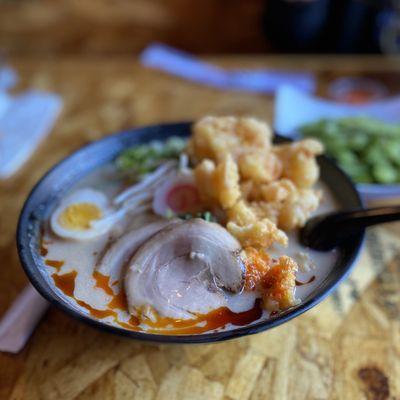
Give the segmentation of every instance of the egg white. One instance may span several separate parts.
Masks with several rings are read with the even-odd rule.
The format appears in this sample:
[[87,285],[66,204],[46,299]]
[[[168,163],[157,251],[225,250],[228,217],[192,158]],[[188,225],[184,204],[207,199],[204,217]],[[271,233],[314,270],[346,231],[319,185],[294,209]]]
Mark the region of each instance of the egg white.
[[[85,188],[77,191],[65,198],[52,214],[50,220],[50,224],[51,228],[55,234],[62,238],[80,240],[85,240],[94,238],[104,234],[109,230],[113,221],[109,223],[93,224],[93,222],[97,222],[103,220],[104,217],[110,214],[109,200],[102,192],[89,188]],[[98,208],[102,214],[102,219],[92,221],[90,228],[83,230],[68,229],[68,228],[61,225],[59,221],[60,217],[67,207],[81,203],[86,203],[91,204]]]

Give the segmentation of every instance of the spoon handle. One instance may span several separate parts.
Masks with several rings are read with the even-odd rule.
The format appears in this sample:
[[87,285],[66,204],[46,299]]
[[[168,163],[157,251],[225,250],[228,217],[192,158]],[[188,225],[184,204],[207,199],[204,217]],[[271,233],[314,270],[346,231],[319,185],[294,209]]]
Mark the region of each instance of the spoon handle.
[[326,218],[330,220],[330,223],[334,224],[337,229],[344,228],[353,232],[357,232],[364,228],[378,224],[400,220],[400,206],[387,206],[383,207],[380,207],[339,212],[326,215]]
[[370,226],[383,223],[396,221],[400,220],[400,206],[388,206],[366,209],[361,209],[324,214],[311,219],[301,231],[300,236],[300,241],[305,245],[313,249],[325,251],[330,250],[339,244],[359,233],[364,229]]

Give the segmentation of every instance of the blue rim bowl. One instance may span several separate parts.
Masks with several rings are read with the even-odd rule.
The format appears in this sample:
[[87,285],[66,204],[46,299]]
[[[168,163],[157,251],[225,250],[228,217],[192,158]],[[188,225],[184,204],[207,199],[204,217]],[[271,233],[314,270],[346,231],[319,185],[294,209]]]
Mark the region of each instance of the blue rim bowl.
[[[37,291],[52,304],[78,320],[105,331],[144,341],[171,343],[207,343],[227,340],[268,330],[295,318],[319,303],[333,291],[340,282],[346,278],[354,265],[363,243],[364,231],[338,248],[338,260],[327,277],[301,304],[266,320],[230,330],[191,335],[166,335],[132,331],[117,327],[95,319],[75,308],[61,297],[51,282],[40,255],[40,239],[42,222],[46,219],[53,206],[74,184],[93,170],[114,160],[120,152],[128,147],[154,140],[164,140],[171,136],[187,137],[190,133],[191,122],[163,124],[136,128],[105,137],[78,150],[57,164],[42,177],[28,196],[20,215],[17,232],[17,245],[19,257],[26,274]],[[318,161],[321,168],[321,179],[332,191],[340,207],[349,209],[362,207],[362,202],[353,182],[331,161],[322,155]],[[277,143],[288,140],[277,136]]]

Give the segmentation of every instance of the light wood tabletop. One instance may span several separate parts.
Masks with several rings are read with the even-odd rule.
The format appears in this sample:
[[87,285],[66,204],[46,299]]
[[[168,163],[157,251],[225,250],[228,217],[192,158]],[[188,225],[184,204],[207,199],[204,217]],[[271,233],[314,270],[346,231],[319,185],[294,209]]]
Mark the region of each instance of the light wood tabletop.
[[[141,399],[253,399],[400,399],[400,223],[371,229],[368,233],[365,246],[352,274],[336,293],[302,316],[268,332],[218,344],[186,346],[174,345],[159,345],[137,342],[98,331],[75,320],[53,307],[48,311],[24,350],[18,355],[0,354],[0,399]],[[18,215],[25,199],[33,185],[52,165],[84,144],[114,132],[141,125],[169,121],[190,120],[208,114],[252,115],[272,122],[273,114],[273,96],[223,91],[193,84],[143,67],[132,58],[65,58],[51,59],[18,57],[11,60],[21,78],[17,89],[34,88],[61,94],[64,102],[63,112],[51,134],[20,171],[11,179],[0,183],[0,315],[4,313],[28,281],[19,263],[14,240]],[[315,71],[319,79],[319,91],[324,91],[327,83],[335,74],[384,73],[392,76],[400,70],[400,60],[371,57],[335,57],[231,56],[211,59],[224,67],[269,67]]]

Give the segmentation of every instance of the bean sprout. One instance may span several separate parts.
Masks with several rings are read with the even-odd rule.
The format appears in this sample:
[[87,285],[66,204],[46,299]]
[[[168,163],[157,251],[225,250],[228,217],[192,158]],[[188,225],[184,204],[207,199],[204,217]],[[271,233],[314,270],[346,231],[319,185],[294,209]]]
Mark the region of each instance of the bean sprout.
[[125,211],[129,212],[129,215],[135,215],[139,214],[143,212],[149,211],[151,208],[151,203],[147,203],[149,204],[144,204],[134,209]]
[[135,215],[147,211],[151,208],[151,200],[155,187],[160,183],[171,176],[176,174],[175,170],[178,164],[174,161],[170,161],[163,164],[152,173],[145,176],[143,180],[125,190],[116,197],[113,202],[117,209],[109,213],[102,218],[91,223],[91,227],[95,229],[101,229],[108,226],[110,227],[116,223],[128,213],[131,215]]
[[137,205],[146,200],[150,200],[152,196],[152,192],[150,190],[146,190],[141,193],[136,194],[138,195],[133,195],[126,200],[123,204],[122,207],[125,208],[129,208],[135,205]]
[[136,184],[130,187],[118,195],[114,200],[114,205],[119,205],[138,192],[150,187],[157,181],[162,177],[169,172],[174,168],[176,168],[176,162],[170,161],[163,164],[159,167],[152,173],[145,176],[143,180]]

